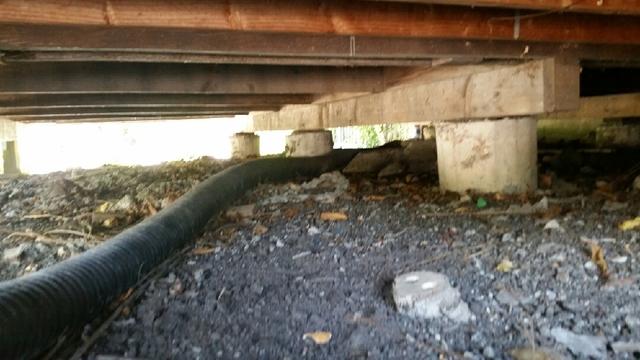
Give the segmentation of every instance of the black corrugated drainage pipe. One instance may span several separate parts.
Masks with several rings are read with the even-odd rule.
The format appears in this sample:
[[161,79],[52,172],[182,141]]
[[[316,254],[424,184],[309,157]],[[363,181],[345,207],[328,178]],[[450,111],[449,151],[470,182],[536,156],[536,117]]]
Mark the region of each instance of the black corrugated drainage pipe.
[[324,172],[343,167],[354,157],[358,150],[336,150],[329,155],[315,158],[267,158],[250,161],[229,168],[212,176],[191,190],[166,209],[119,234],[108,241],[84,253],[32,274],[0,283],[0,359],[33,358],[54,344],[60,334],[66,330],[80,327],[97,315],[118,296],[137,283],[140,278],[198,235],[210,219],[251,188],[264,181],[283,181],[299,176],[316,176]]

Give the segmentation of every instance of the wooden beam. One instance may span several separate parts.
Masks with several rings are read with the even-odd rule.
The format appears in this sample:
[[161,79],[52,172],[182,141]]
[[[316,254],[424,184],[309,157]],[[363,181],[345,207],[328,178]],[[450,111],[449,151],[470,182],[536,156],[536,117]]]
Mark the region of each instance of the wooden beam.
[[204,64],[239,64],[262,65],[295,65],[318,66],[427,66],[433,61],[429,58],[419,59],[404,59],[382,58],[363,59],[359,58],[330,58],[308,57],[272,56],[261,56],[201,54],[166,53],[126,52],[103,51],[29,51],[25,52],[9,52],[2,56],[2,62],[7,63],[61,62],[136,62],[159,63]]
[[574,111],[564,111],[555,113],[545,117],[545,119],[583,119],[592,118],[596,119],[640,117],[640,93],[625,94],[587,97],[580,98],[580,102],[579,109]]
[[224,94],[205,95],[191,94],[64,94],[8,95],[0,94],[0,111],[10,108],[19,109],[71,109],[81,107],[99,107],[126,106],[130,107],[141,106],[234,106],[238,107],[245,106],[279,106],[287,104],[301,104],[314,102],[315,96],[302,94],[262,94],[258,95],[244,94],[236,94],[232,95]]
[[268,105],[245,105],[241,106],[215,105],[170,105],[146,104],[141,106],[137,105],[132,106],[128,105],[106,106],[94,107],[96,106],[77,106],[72,108],[32,107],[17,107],[0,108],[0,115],[8,117],[12,117],[32,115],[50,116],[81,115],[89,114],[93,115],[135,113],[162,113],[166,112],[171,113],[206,113],[229,112],[270,111],[280,110],[280,106]]
[[557,12],[582,12],[608,14],[640,15],[640,3],[633,0],[584,0],[578,1],[556,0],[454,0],[372,0],[375,1],[400,2],[409,3],[434,4],[492,7],[500,7],[541,10]]
[[504,40],[442,39],[357,36],[333,36],[295,33],[275,33],[199,30],[195,29],[108,27],[96,26],[0,24],[0,49],[7,50],[2,58],[3,62],[48,60],[65,61],[88,60],[93,61],[129,60],[146,61],[182,61],[260,64],[285,64],[354,65],[369,64],[391,65],[404,64],[408,65],[423,64],[434,58],[451,58],[534,59],[552,57],[566,57],[592,61],[638,62],[640,58],[640,45],[592,44],[575,44]]
[[109,63],[39,63],[37,64],[0,66],[0,93],[8,94],[101,93],[148,93],[185,94],[297,94],[370,91],[381,91],[384,87],[383,69],[371,67],[350,68],[224,65],[178,64]]
[[0,3],[0,23],[103,25],[112,27],[127,26],[146,28],[178,28],[324,34],[403,37],[512,40],[595,43],[640,44],[640,22],[634,16],[611,16],[570,13],[550,13],[543,16],[526,16],[509,9],[475,8],[441,5],[329,0],[310,0],[306,1],[272,0],[267,2],[256,0],[234,0],[220,1],[196,0],[181,2],[170,0],[135,0],[121,1],[81,0],[5,0]]
[[453,73],[454,77],[444,78],[437,76],[431,77],[431,81],[394,87],[380,93],[320,104],[285,107],[278,112],[263,112],[253,114],[252,131],[263,130],[325,128],[334,127],[389,123],[412,122],[432,122],[534,115],[578,108],[579,91],[579,68],[577,64],[553,59],[531,61],[523,64],[492,67],[483,65],[476,67],[476,72],[470,71],[469,67]]
[[160,112],[127,112],[104,114],[105,113],[87,114],[44,115],[20,115],[8,117],[13,121],[20,122],[50,121],[58,122],[62,121],[67,122],[84,122],[89,121],[93,122],[100,121],[116,121],[112,119],[133,120],[142,118],[146,119],[151,118],[167,118],[178,119],[193,117],[219,117],[223,116],[230,117],[237,115],[243,115],[248,113],[243,111],[216,111],[218,112],[207,111],[181,112],[162,111]]
[[243,114],[221,114],[219,115],[184,115],[180,116],[164,115],[155,116],[119,117],[112,117],[82,118],[75,119],[71,118],[51,119],[41,120],[43,119],[25,120],[20,120],[20,122],[25,123],[45,122],[64,123],[85,123],[108,122],[117,122],[140,121],[154,121],[177,120],[209,120],[217,118],[231,118],[235,115],[245,115]]

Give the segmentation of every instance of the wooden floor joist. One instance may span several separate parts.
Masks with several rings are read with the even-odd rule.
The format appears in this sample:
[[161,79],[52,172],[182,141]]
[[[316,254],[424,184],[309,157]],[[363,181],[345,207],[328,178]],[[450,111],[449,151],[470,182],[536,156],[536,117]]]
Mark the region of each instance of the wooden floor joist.
[[6,63],[48,61],[132,61],[185,62],[183,61],[258,64],[345,65],[409,65],[422,64],[435,58],[533,59],[551,57],[567,57],[590,61],[606,61],[631,62],[640,58],[640,45],[592,44],[576,44],[506,40],[442,39],[357,36],[332,36],[297,33],[277,33],[199,30],[195,29],[151,28],[56,25],[0,24],[0,48],[6,51],[1,60]]
[[[477,39],[626,44],[640,44],[640,23],[635,16],[612,16],[576,13],[549,13],[530,16],[528,12],[505,9],[392,2],[376,2],[329,0],[290,1],[284,0],[261,1],[257,0],[232,0],[220,1],[196,0],[181,2],[170,0],[135,0],[119,1],[83,0],[5,0],[0,3],[0,23],[99,25],[113,27],[126,26],[144,28],[177,28],[347,35],[466,39]],[[637,3],[626,3],[629,8],[639,8]]]
[[577,109],[579,97],[579,66],[575,63],[564,63],[558,60],[548,59],[532,61],[522,64],[496,67],[478,66],[478,72],[452,72],[458,74],[450,78],[435,77],[434,81],[394,87],[380,93],[318,104],[290,106],[276,112],[264,112],[254,113],[251,131],[265,130],[310,129],[387,123],[414,122],[432,122],[534,115],[560,111]]
[[288,104],[300,104],[311,103],[315,97],[308,94],[217,94],[210,95],[192,94],[40,94],[12,95],[0,94],[0,111],[5,111],[9,109],[67,109],[92,107],[97,108],[106,108],[116,106],[125,107],[146,106],[150,107],[157,106],[230,106],[240,107],[265,106],[280,106]]
[[582,12],[612,14],[617,14],[640,15],[640,3],[633,0],[580,0],[576,1],[568,0],[375,0],[378,1],[386,1],[410,3],[456,5],[473,6],[500,7],[543,10],[553,12]]
[[171,64],[113,63],[38,63],[40,64],[0,66],[0,94],[52,94],[123,93],[206,94],[316,94],[339,92],[379,91],[385,88],[384,74],[381,68],[371,67],[349,68],[319,67],[252,66],[230,65]]
[[580,99],[580,104],[579,109],[572,111],[568,111],[558,112],[544,118],[547,119],[559,119],[563,120],[572,119],[594,119],[617,118],[640,118],[640,93],[633,93],[629,94],[625,94],[585,97]]

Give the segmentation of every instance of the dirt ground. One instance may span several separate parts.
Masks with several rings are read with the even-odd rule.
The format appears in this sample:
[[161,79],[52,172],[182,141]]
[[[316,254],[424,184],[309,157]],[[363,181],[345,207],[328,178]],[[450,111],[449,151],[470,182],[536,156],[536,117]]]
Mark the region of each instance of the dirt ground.
[[[201,238],[173,265],[148,283],[139,299],[122,308],[121,313],[101,332],[85,355],[89,359],[139,358],[228,359],[370,358],[374,359],[505,358],[529,359],[580,358],[637,358],[640,354],[640,228],[627,221],[640,216],[640,193],[624,175],[635,164],[614,154],[575,161],[575,153],[557,152],[541,155],[541,190],[526,196],[441,193],[435,174],[380,179],[329,174],[308,183],[266,184],[247,194],[224,216],[213,220]],[[103,168],[96,172],[62,173],[49,177],[28,177],[4,182],[1,190],[3,251],[27,247],[15,260],[0,262],[0,274],[5,280],[61,260],[60,247],[73,255],[157,210],[212,172],[220,170],[225,164],[209,160],[150,168]],[[455,323],[445,318],[415,319],[397,312],[390,292],[394,277],[412,270],[436,271],[445,275],[471,309],[472,317],[468,323]],[[59,195],[51,184],[68,180],[82,188]],[[82,341],[87,342],[100,323],[88,325]],[[51,233],[55,229],[73,229],[81,234]],[[610,165],[607,173],[600,172],[602,164]],[[127,206],[126,195],[135,200]]]

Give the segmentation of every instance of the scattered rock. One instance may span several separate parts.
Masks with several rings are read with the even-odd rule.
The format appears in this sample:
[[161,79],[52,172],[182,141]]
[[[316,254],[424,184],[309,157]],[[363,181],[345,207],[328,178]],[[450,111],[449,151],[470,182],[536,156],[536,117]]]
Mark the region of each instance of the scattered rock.
[[436,318],[444,316],[456,322],[468,322],[472,316],[467,304],[461,300],[460,293],[450,285],[448,278],[445,275],[433,272],[421,271],[417,271],[400,275],[394,280],[393,289],[393,298],[398,311],[409,316],[419,318]]
[[605,338],[601,336],[579,335],[560,327],[556,327],[551,330],[550,334],[556,341],[569,349],[574,355],[583,357],[606,358],[606,345],[607,343]]
[[640,353],[640,342],[624,342],[620,341],[618,342],[614,342],[610,345],[615,353]]
[[625,203],[610,201],[606,200],[602,208],[603,211],[609,212],[613,212],[622,210],[627,208],[627,204]]
[[112,206],[111,210],[118,211],[122,211],[126,212],[132,210],[135,204],[133,198],[129,195],[128,194],[124,196],[117,202]]
[[544,227],[544,230],[553,230],[557,231],[564,232],[564,230],[561,226],[557,220],[554,219],[547,222]]
[[321,231],[316,227],[314,226],[310,226],[307,232],[309,236],[313,236],[321,233]]
[[27,246],[26,244],[21,244],[17,246],[12,248],[5,249],[3,253],[3,260],[9,262],[17,262],[24,252],[26,250]]
[[252,218],[254,214],[255,208],[255,204],[246,204],[248,205],[243,205],[230,208],[226,211],[225,216],[232,220],[242,220],[248,218]]

